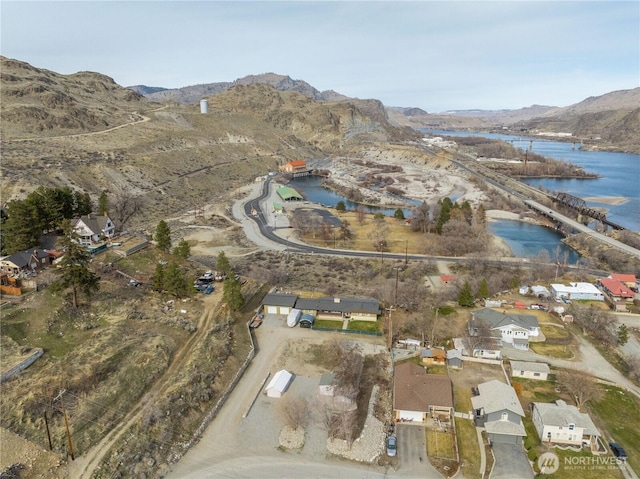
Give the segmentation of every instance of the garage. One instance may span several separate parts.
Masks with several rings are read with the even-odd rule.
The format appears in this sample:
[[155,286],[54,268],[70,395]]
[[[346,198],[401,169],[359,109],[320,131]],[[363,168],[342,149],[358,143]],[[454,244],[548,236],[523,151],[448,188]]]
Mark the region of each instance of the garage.
[[280,315],[288,315],[298,299],[298,296],[294,294],[284,293],[269,293],[264,298],[262,302],[263,309],[267,314]]
[[399,422],[407,421],[416,422],[423,422],[425,416],[424,412],[417,411],[397,410],[396,413],[396,421]]

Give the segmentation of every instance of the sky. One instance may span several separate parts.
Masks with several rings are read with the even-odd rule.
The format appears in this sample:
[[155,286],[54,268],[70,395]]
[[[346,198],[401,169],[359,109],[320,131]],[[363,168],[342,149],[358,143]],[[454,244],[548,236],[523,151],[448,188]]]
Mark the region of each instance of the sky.
[[419,107],[431,113],[465,109],[516,109],[533,105],[566,106],[616,90],[640,87],[640,1],[443,1],[138,1],[0,1],[0,54],[61,74],[92,70],[109,76],[122,86],[142,85],[175,88],[197,84],[230,81],[252,74],[272,72],[305,81],[319,90],[332,90],[351,97],[380,99],[386,106]]

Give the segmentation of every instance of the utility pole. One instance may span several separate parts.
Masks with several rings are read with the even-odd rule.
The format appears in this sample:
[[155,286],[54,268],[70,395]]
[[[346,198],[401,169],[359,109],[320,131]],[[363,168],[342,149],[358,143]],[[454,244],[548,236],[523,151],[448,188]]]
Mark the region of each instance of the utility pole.
[[395,267],[393,268],[396,272],[395,287],[394,302],[394,306],[398,307],[397,306],[398,300],[397,302],[398,296],[398,287],[399,271],[401,268],[399,267]]
[[380,241],[379,246],[380,244],[381,260],[381,269],[383,265],[383,241]]
[[61,400],[61,404],[63,412],[63,415],[65,423],[66,431],[68,442],[69,450],[69,454],[71,457],[72,461],[75,460],[74,455],[72,442],[69,428],[68,419],[66,414],[66,410],[64,404],[63,395],[66,391],[66,388],[60,391],[59,395],[54,398],[55,402],[58,398]]
[[409,240],[405,239],[405,266],[409,265],[408,264],[408,241]]
[[387,314],[388,312],[389,328],[389,340],[388,338],[389,346],[389,350],[390,352],[392,348],[393,332],[392,319],[391,312],[396,310],[395,309],[394,307],[388,307],[390,308],[386,308]]
[[44,414],[44,419],[47,432],[47,434],[50,450],[53,450],[52,444],[49,427],[47,415],[47,411],[45,409]]

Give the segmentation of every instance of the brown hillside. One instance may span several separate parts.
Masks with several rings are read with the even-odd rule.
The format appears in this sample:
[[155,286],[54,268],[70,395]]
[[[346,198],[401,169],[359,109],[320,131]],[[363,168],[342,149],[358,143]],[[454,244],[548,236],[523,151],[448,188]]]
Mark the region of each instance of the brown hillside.
[[81,72],[70,75],[63,75],[46,70],[36,68],[26,63],[0,56],[0,74],[2,98],[0,109],[2,117],[1,129],[2,137],[7,139],[40,136],[52,136],[101,130],[122,124],[141,117],[132,112],[151,108],[153,104],[137,93],[119,86],[109,77],[101,74],[89,72]]

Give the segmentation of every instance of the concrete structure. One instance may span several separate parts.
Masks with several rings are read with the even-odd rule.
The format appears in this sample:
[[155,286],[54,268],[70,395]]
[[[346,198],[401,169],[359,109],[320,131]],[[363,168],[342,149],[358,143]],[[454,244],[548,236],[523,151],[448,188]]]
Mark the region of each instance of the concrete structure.
[[510,361],[511,371],[511,376],[529,379],[542,380],[547,380],[550,372],[549,366],[545,363],[517,361]]
[[572,282],[568,286],[561,284],[551,284],[551,292],[553,296],[558,299],[577,300],[589,300],[604,301],[604,295],[594,284],[583,282]]
[[425,422],[429,416],[437,416],[441,422],[448,422],[453,411],[454,405],[453,400],[452,383],[448,376],[442,375],[427,374],[423,368],[412,362],[396,365],[394,381],[394,416],[396,421],[407,420],[418,422]]
[[208,102],[206,99],[202,99],[200,102],[200,108],[201,114],[207,114],[208,112]]
[[526,436],[526,432],[522,420],[525,415],[514,389],[510,386],[497,380],[492,380],[478,385],[479,395],[472,397],[471,399],[474,410],[476,426],[484,427],[489,439],[490,443],[521,444],[522,438]]
[[285,393],[293,379],[293,375],[284,369],[279,371],[274,375],[269,383],[265,389],[267,396],[277,398],[281,397]]
[[505,311],[499,312],[489,308],[484,308],[480,310],[472,312],[468,325],[469,334],[473,337],[482,336],[499,337],[503,342],[508,343],[519,349],[528,350],[529,337],[536,337],[540,334],[538,321],[536,316],[532,315],[508,313]]
[[541,441],[555,444],[572,445],[581,447],[586,445],[597,449],[597,439],[600,435],[595,425],[588,414],[582,413],[574,406],[568,405],[562,400],[558,400],[554,403],[547,403],[533,402],[532,407],[532,420]]

